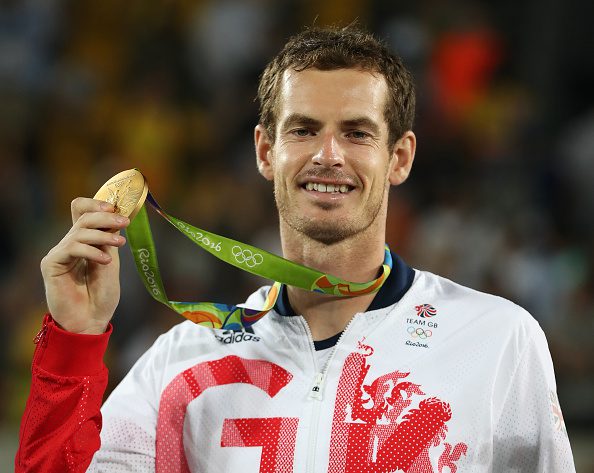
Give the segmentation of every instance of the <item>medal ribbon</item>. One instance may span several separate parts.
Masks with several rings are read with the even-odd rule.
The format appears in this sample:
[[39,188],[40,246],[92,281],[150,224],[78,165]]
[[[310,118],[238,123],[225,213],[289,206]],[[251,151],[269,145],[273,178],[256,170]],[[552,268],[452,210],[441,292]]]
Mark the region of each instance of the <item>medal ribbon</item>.
[[267,294],[263,308],[256,309],[247,307],[243,304],[232,305],[210,302],[180,302],[168,300],[161,277],[155,248],[145,203],[131,222],[126,231],[129,243],[137,269],[146,288],[153,298],[195,323],[212,328],[239,330],[251,326],[273,308],[280,292],[281,283],[316,292],[338,296],[357,296],[377,292],[389,275],[392,267],[392,260],[389,248],[385,246],[385,258],[382,267],[382,274],[376,279],[363,283],[349,282],[339,278],[296,263],[260,249],[198,228],[166,213],[149,192],[146,201],[166,220],[188,238],[200,247],[225,262],[250,273],[275,281]]

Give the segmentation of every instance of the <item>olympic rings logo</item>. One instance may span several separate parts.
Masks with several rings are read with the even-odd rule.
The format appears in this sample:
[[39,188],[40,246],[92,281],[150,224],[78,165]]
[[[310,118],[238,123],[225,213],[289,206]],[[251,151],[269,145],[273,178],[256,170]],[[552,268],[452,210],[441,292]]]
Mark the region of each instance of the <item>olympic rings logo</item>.
[[428,338],[432,336],[432,331],[430,330],[425,330],[421,328],[417,327],[409,326],[407,330],[409,334],[410,334],[412,338],[417,338],[424,339]]
[[244,264],[250,268],[260,265],[263,261],[263,256],[258,253],[254,253],[248,249],[243,249],[237,245],[233,246],[231,251],[236,261],[240,264]]

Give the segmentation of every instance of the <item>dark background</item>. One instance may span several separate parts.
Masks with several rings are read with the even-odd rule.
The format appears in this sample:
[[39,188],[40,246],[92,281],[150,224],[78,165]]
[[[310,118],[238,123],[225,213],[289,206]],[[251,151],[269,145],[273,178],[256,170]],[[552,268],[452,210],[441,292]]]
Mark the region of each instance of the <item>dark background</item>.
[[[0,462],[10,466],[16,448],[18,425],[28,391],[33,341],[45,309],[39,261],[70,227],[70,201],[78,195],[92,196],[105,180],[122,170],[138,166],[149,179],[151,190],[167,211],[197,226],[280,253],[271,185],[256,172],[252,133],[258,117],[255,97],[258,74],[291,34],[308,25],[347,24],[355,19],[387,41],[413,71],[418,85],[417,157],[409,182],[392,191],[387,242],[414,267],[433,271],[468,286],[507,297],[528,309],[545,329],[555,365],[560,399],[580,472],[594,471],[594,461],[588,448],[594,443],[594,32],[594,2],[585,0],[457,1],[279,1],[13,0],[0,3],[0,333]],[[150,212],[169,299],[240,302],[263,281],[226,266],[199,249]],[[114,386],[157,335],[183,319],[152,300],[142,287],[127,249],[123,250],[123,294],[107,359]]]

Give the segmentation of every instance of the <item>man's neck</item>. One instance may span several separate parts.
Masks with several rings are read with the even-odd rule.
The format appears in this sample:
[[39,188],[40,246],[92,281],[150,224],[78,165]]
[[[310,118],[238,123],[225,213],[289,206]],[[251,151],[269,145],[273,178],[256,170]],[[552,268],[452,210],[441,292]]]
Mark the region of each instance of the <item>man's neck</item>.
[[[377,278],[384,259],[384,233],[375,231],[371,227],[367,233],[332,245],[327,245],[295,234],[281,225],[281,236],[285,258],[352,282],[366,282]],[[288,286],[288,297],[294,311],[305,318],[311,330],[314,340],[324,340],[342,331],[356,313],[365,311],[374,298],[374,293],[356,297],[340,297],[316,293]]]

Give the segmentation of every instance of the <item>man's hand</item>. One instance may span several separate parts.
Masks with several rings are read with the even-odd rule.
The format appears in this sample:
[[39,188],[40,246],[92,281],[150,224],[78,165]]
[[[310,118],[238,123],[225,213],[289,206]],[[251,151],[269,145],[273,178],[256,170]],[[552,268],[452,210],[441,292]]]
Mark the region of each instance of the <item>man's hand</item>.
[[55,321],[65,330],[76,333],[99,334],[105,331],[119,301],[120,293],[118,247],[125,245],[125,239],[118,232],[129,224],[129,219],[114,213],[114,205],[94,199],[78,197],[72,202],[71,207],[73,226],[65,236],[41,261],[41,270],[44,282],[48,307]]

